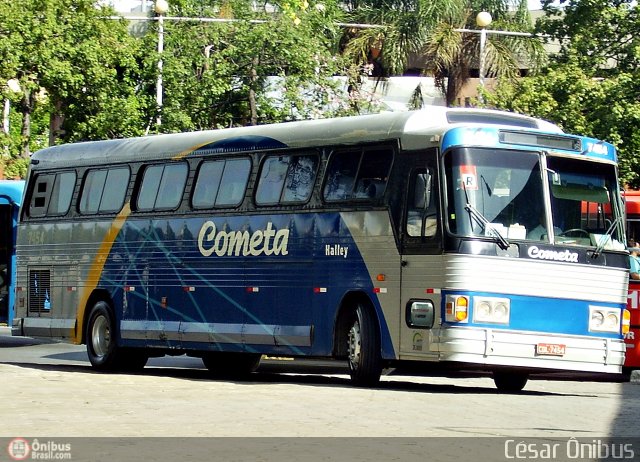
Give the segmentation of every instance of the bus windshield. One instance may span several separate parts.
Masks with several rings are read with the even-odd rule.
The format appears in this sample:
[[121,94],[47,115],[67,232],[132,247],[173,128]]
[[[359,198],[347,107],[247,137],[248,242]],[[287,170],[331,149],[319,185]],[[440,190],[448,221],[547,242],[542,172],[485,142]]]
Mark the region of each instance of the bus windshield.
[[[448,197],[448,227],[453,234],[468,236],[484,236],[528,240],[566,245],[601,246],[605,248],[624,249],[623,227],[619,218],[622,214],[615,202],[616,180],[615,167],[605,164],[598,164],[598,168],[583,159],[546,156],[546,169],[540,153],[502,150],[464,148],[453,150],[446,154],[445,163]],[[545,200],[545,188],[549,191],[549,200]],[[548,189],[542,182],[547,181]]]

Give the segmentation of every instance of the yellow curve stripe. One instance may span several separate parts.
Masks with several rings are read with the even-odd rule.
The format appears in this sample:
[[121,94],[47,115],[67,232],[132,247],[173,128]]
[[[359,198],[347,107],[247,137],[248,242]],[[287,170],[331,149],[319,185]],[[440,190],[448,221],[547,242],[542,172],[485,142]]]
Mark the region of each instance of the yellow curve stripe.
[[96,288],[100,279],[105,263],[109,255],[114,242],[131,212],[130,204],[127,203],[113,221],[101,244],[88,272],[86,280],[82,287],[77,310],[75,327],[72,329],[70,337],[75,344],[80,344],[82,341],[83,329],[85,313],[89,307],[86,306],[90,296]]
[[172,160],[181,160],[189,155],[195,151],[211,143],[211,141],[207,141],[193,147],[185,150],[172,157]]

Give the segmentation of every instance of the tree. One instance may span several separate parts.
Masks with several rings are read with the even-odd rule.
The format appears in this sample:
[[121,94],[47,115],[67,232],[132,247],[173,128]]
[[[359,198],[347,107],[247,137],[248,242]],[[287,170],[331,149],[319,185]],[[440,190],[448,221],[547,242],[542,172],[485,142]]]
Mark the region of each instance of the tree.
[[582,134],[611,142],[617,147],[620,162],[619,167],[621,182],[635,188],[640,187],[640,158],[636,155],[640,150],[640,135],[637,128],[640,124],[640,84],[639,75],[630,73],[622,73],[606,79],[595,79],[581,68],[575,60],[552,68],[537,76],[525,78],[514,82],[502,82],[495,93],[487,95],[487,103],[494,107],[531,115],[554,122],[567,132]]
[[114,12],[106,8],[98,8],[93,0],[16,0],[0,4],[0,24],[5,25],[0,31],[0,51],[11,58],[0,65],[0,75],[7,79],[16,78],[20,81],[22,95],[19,107],[22,117],[22,142],[21,155],[27,159],[30,153],[31,117],[38,106],[47,106],[51,117],[49,144],[55,143],[57,138],[65,141],[129,135],[132,124],[128,122],[139,117],[135,88],[138,82],[136,75],[136,43],[128,33],[126,22],[108,19]]
[[636,2],[632,0],[562,0],[558,3],[548,0],[542,0],[542,6],[546,16],[537,23],[538,30],[561,45],[560,51],[554,60],[559,63],[573,60],[584,70],[593,70],[598,76],[604,76],[638,70],[640,62],[640,37],[637,32],[640,27],[640,17]]
[[[344,104],[333,105],[341,91],[333,77],[341,72],[341,60],[332,55],[338,35],[336,21],[339,11],[337,4],[331,1],[322,4],[321,8],[304,6],[293,15],[256,9],[253,3],[243,0],[205,3],[185,0],[177,3],[172,2],[172,14],[188,17],[200,16],[213,17],[229,21],[220,23],[180,22],[165,22],[165,44],[163,56],[164,103],[162,111],[162,126],[153,128],[164,132],[168,131],[216,128],[252,124],[259,124],[338,113],[347,110]],[[146,63],[146,73],[153,74],[158,57],[153,54]],[[145,36],[146,48],[153,46],[154,34]],[[321,114],[314,114],[314,110],[320,109]]]
[[634,188],[640,188],[640,136],[637,129],[640,122],[640,40],[635,32],[640,25],[637,6],[632,1],[579,0],[560,1],[559,5],[546,0],[542,4],[547,16],[538,24],[538,30],[561,45],[559,53],[552,57],[549,67],[535,77],[529,77],[516,82],[504,82],[499,86],[495,95],[488,95],[488,102],[498,108],[507,109],[545,118],[560,125],[565,131],[579,133],[612,142],[618,148],[620,177],[622,182]]
[[[475,15],[481,11],[489,11],[494,19],[493,28],[516,31],[530,31],[531,25],[525,1],[499,0],[482,1],[466,0],[451,0],[436,2],[421,0],[402,0],[398,1],[364,0],[351,3],[351,16],[354,21],[379,25],[379,28],[365,29],[354,36],[346,46],[346,54],[358,64],[374,64],[374,76],[397,75],[404,73],[411,56],[423,56],[429,64],[428,72],[432,73],[446,98],[447,104],[452,106],[461,88],[470,76],[470,71],[477,63],[479,52],[479,34],[465,33],[455,30],[466,28],[475,29]],[[487,45],[487,73],[498,78],[512,78],[517,77],[519,64],[524,61],[532,67],[538,67],[545,57],[540,43],[535,40],[491,35]]]
[[[459,92],[471,76],[471,69],[478,65],[480,54],[480,34],[460,32],[455,29],[476,29],[476,14],[481,11],[488,11],[493,19],[491,28],[502,31],[527,32],[532,31],[531,20],[525,0],[517,0],[515,3],[509,0],[495,0],[491,1],[467,1],[465,7],[457,17],[453,17],[448,21],[441,21],[430,36],[424,50],[427,59],[431,61],[436,82],[445,95],[448,105],[453,105]],[[523,64],[534,71],[540,68],[546,59],[542,44],[535,38],[494,34],[488,33],[485,47],[485,74],[496,79],[512,81],[520,76],[520,69]]]

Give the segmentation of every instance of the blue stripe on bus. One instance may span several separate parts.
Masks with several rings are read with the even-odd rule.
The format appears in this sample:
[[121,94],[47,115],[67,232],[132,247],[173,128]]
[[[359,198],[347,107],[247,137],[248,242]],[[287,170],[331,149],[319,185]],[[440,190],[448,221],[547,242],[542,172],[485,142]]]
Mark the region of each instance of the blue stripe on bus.
[[[620,338],[620,333],[589,332],[588,328],[589,316],[589,307],[594,306],[619,309],[623,310],[625,306],[617,304],[579,300],[538,297],[480,292],[448,291],[443,291],[442,316],[444,320],[446,295],[454,294],[461,295],[467,295],[471,297],[471,306],[468,323],[446,323],[452,325],[462,325],[466,327],[479,327],[495,329],[518,330],[522,331],[610,338],[616,339]],[[507,298],[511,301],[510,306],[510,321],[508,325],[481,323],[473,322],[473,296],[498,297]]]

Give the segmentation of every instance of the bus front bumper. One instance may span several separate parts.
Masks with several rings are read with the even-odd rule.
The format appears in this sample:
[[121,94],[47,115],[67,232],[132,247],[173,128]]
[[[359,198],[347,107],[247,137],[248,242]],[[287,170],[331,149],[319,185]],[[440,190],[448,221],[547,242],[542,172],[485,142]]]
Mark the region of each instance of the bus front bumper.
[[618,339],[522,332],[483,328],[477,328],[444,326],[434,332],[431,350],[438,353],[440,361],[449,361],[482,364],[490,366],[511,366],[533,368],[606,373],[620,373],[625,357],[625,345],[623,339]]

